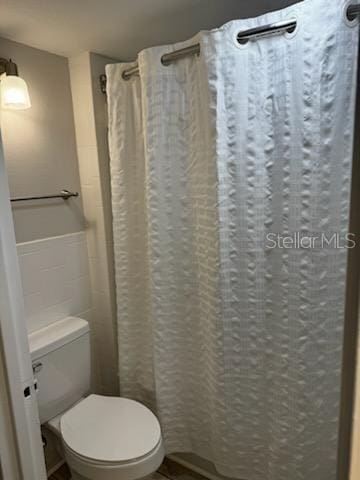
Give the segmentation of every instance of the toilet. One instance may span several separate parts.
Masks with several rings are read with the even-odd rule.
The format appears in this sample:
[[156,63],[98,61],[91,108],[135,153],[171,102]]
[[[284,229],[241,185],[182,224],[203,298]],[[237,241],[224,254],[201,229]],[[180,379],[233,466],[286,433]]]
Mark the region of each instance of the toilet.
[[37,383],[40,422],[56,434],[61,441],[66,461],[71,471],[72,480],[137,480],[148,476],[155,472],[164,459],[164,449],[159,422],[153,413],[141,403],[127,398],[102,396],[90,393],[91,370],[89,325],[85,320],[75,317],[69,317],[28,335],[34,373]]

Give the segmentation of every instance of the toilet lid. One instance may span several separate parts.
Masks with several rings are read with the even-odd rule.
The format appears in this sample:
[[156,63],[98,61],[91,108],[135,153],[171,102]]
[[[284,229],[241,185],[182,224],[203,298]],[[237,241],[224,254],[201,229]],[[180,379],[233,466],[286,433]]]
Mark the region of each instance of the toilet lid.
[[116,397],[108,397],[97,395],[90,395],[67,412],[61,418],[61,431],[63,440],[69,448],[79,455],[100,462],[114,462],[119,463],[133,461],[150,453],[158,444],[161,438],[161,432],[159,422],[153,413],[143,405],[133,400]]

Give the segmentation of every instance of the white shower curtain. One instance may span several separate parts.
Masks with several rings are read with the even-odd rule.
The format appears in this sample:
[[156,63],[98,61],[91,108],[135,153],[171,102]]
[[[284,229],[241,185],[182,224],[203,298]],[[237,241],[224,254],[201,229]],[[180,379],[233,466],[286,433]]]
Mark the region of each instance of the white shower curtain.
[[[144,402],[156,412],[160,420],[167,452],[192,452],[213,462],[222,475],[249,480],[335,480],[346,265],[346,250],[337,248],[274,248],[267,235],[273,233],[288,235],[324,232],[328,237],[337,232],[343,239],[348,227],[358,28],[345,20],[344,10],[348,2],[336,0],[307,0],[295,6],[254,19],[233,21],[214,31],[202,32],[188,42],[144,50],[138,57],[140,75],[125,81],[121,73],[133,64],[107,65],[113,216],[119,335],[119,369],[121,394]],[[239,31],[295,17],[298,24],[295,33],[264,38],[240,46],[235,39]],[[201,55],[185,58],[167,66],[161,65],[161,55],[198,42],[201,46]]]

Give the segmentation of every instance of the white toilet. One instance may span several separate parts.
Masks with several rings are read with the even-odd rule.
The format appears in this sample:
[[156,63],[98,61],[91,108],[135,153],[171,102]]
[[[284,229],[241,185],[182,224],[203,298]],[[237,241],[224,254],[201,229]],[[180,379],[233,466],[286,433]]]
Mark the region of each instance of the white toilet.
[[159,422],[152,412],[142,404],[129,399],[90,394],[90,337],[88,324],[84,319],[70,317],[32,333],[29,338],[33,367],[38,385],[38,400],[40,421],[61,438],[66,460],[70,468],[73,480],[136,480],[150,475],[157,470],[164,458],[164,450]]

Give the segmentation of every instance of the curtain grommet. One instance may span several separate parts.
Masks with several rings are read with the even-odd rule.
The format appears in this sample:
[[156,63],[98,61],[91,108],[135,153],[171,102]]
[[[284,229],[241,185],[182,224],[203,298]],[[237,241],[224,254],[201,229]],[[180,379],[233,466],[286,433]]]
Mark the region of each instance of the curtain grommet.
[[250,41],[249,39],[241,41],[238,40],[238,35],[240,32],[241,31],[237,28],[233,33],[232,31],[232,42],[235,46],[237,48],[241,50],[248,48]]
[[163,58],[164,56],[163,54],[160,59],[160,62],[163,67],[168,67],[170,66],[172,62],[170,61],[168,61]]
[[289,39],[290,40],[297,36],[298,32],[300,28],[300,25],[299,16],[295,14],[293,15],[291,15],[291,21],[295,21],[296,23],[296,24],[295,28],[291,31],[286,31],[284,34],[285,39]]
[[351,19],[348,14],[348,10],[351,5],[354,5],[354,0],[349,0],[345,3],[343,11],[343,17],[344,21],[347,26],[352,28],[358,26],[359,24],[359,18],[357,15],[355,18]]
[[127,70],[123,70],[123,71],[121,75],[122,79],[125,81],[129,81],[131,79],[131,75],[129,75],[127,74]]

